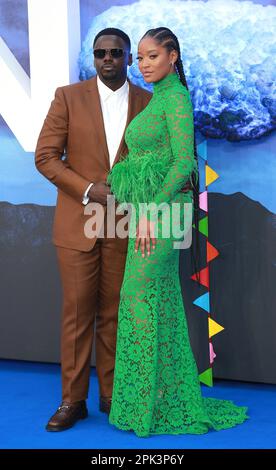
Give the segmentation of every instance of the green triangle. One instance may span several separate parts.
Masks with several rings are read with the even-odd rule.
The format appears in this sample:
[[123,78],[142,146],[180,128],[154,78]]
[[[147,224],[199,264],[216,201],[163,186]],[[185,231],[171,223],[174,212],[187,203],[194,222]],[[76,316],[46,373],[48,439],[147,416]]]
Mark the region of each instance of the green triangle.
[[[204,235],[207,237],[208,237],[208,216],[207,216],[203,218],[199,221],[199,231]],[[195,224],[194,224],[192,226],[195,230]]]
[[207,216],[203,218],[199,221],[199,231],[207,237],[208,237],[208,216]]
[[212,387],[213,385],[213,379],[212,372],[212,368],[208,368],[210,369],[207,369],[202,373],[199,375],[199,380],[206,385]]

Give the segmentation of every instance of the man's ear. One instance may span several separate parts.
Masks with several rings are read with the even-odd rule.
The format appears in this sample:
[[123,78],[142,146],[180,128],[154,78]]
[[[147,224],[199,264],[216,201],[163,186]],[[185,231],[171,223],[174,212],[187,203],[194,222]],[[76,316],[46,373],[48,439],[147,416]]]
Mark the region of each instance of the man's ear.
[[129,53],[128,65],[131,66],[133,62],[132,53]]

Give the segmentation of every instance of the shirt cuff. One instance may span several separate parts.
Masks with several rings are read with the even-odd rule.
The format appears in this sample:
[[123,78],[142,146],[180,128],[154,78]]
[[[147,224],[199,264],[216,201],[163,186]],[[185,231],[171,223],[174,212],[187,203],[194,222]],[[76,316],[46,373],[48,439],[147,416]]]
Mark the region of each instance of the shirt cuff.
[[89,197],[88,194],[90,190],[94,183],[90,183],[85,192],[83,196],[82,203],[83,205],[87,205],[89,201]]

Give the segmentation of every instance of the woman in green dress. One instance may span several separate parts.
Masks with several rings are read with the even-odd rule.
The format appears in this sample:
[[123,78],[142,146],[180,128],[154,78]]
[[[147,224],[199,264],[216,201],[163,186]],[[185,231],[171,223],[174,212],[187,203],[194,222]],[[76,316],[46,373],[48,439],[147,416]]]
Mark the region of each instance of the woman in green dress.
[[[146,82],[153,83],[153,96],[147,107],[131,121],[127,129],[125,137],[129,153],[109,172],[108,181],[117,201],[131,203],[134,209],[131,214],[129,243],[124,277],[120,297],[113,393],[109,422],[121,430],[132,430],[139,436],[158,434],[204,433],[211,429],[219,430],[229,428],[245,421],[247,408],[234,405],[231,401],[202,397],[196,364],[190,345],[179,277],[179,249],[175,249],[175,242],[183,240],[183,235],[175,234],[172,229],[164,234],[164,225],[169,226],[173,218],[171,209],[175,204],[182,208],[185,203],[194,204],[194,190],[180,191],[189,179],[198,189],[198,168],[194,138],[193,110],[182,64],[178,40],[170,30],[162,27],[150,30],[141,38],[138,47],[139,68]],[[185,211],[180,209],[180,228],[185,234]],[[151,203],[151,210],[147,211],[142,203]]]

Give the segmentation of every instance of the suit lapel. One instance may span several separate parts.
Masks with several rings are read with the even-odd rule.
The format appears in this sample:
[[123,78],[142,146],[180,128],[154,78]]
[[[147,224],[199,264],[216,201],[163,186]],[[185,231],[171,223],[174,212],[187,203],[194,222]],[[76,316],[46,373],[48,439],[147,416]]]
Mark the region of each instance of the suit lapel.
[[130,81],[128,79],[129,87],[128,110],[128,112],[126,124],[121,141],[116,154],[112,167],[113,168],[115,164],[119,161],[120,157],[127,149],[126,143],[125,142],[125,135],[126,129],[129,124],[136,115],[139,109],[140,111],[141,109],[141,105],[140,103],[141,99],[140,95]]
[[[91,110],[91,114],[97,137],[102,148],[107,169],[110,170],[110,163],[109,154],[106,137],[102,112],[96,77],[94,77],[86,81],[87,85],[86,92],[89,107]],[[127,127],[138,112],[142,110],[140,94],[128,79],[129,86],[128,109],[127,119],[125,129],[118,149],[112,166],[119,161],[120,157],[127,149],[125,142],[125,132]]]
[[96,135],[103,152],[104,156],[105,162],[107,169],[110,169],[109,153],[107,143],[104,125],[103,117],[98,89],[96,79],[96,77],[94,77],[88,80],[87,81],[87,85],[86,92],[89,107],[91,111],[91,114],[95,130]]

